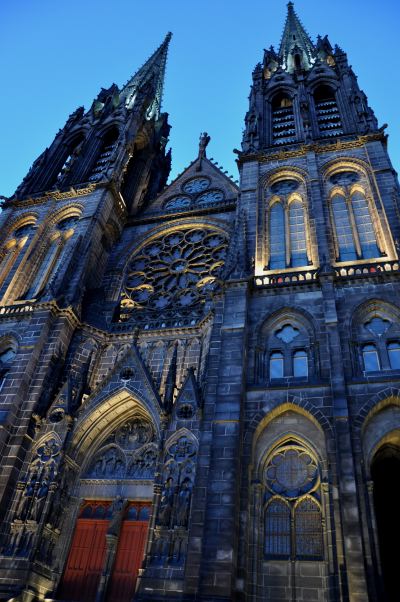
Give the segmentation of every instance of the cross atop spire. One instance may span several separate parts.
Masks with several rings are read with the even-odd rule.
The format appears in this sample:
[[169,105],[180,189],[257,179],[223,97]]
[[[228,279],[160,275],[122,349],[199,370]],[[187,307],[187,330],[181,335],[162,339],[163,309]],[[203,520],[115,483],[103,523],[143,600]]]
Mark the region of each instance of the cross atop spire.
[[279,55],[284,69],[290,72],[300,69],[308,70],[312,65],[314,61],[313,56],[314,50],[314,46],[308,34],[294,10],[294,4],[290,1],[287,6],[288,11],[279,51]]
[[172,34],[168,32],[163,42],[144,64],[125,85],[122,90],[120,95],[120,99],[125,101],[127,108],[131,108],[134,103],[136,95],[139,89],[147,85],[152,86],[153,100],[147,111],[148,120],[154,116],[158,117],[160,113],[168,49]]

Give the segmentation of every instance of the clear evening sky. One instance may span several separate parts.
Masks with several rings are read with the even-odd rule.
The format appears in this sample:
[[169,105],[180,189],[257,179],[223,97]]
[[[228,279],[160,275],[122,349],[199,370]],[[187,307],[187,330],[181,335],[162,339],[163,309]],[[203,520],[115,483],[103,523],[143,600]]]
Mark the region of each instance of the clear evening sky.
[[[88,109],[101,87],[108,87],[114,82],[121,86],[141,65],[161,42],[168,30],[173,32],[167,68],[163,107],[170,115],[173,164],[172,178],[183,170],[195,156],[200,132],[207,131],[212,137],[207,153],[237,178],[235,159],[232,149],[240,145],[253,67],[262,59],[264,47],[279,46],[286,15],[286,0],[151,0],[0,0],[0,75],[2,82],[0,98],[1,139],[0,146],[0,194],[11,195],[37,156],[48,146],[71,112],[81,105]],[[389,149],[395,169],[400,167],[400,127],[398,113],[400,85],[398,64],[400,55],[398,47],[400,7],[398,0],[337,0],[333,1],[297,0],[295,9],[312,39],[327,33],[332,44],[338,43],[346,52],[380,124],[388,123]]]

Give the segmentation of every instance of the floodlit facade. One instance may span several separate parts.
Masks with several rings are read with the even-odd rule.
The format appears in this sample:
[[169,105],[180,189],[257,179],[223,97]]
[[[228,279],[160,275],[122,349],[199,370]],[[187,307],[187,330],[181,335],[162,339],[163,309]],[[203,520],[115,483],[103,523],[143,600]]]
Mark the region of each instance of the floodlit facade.
[[1,481],[0,601],[125,602],[136,601],[356,602],[397,600],[396,557],[389,547],[400,535],[397,507],[400,464],[400,301],[399,273],[400,205],[399,186],[387,152],[387,138],[374,115],[343,50],[324,37],[312,42],[290,3],[279,51],[269,48],[255,69],[241,150],[236,151],[240,177],[238,185],[207,156],[208,134],[201,133],[198,154],[184,172],[167,186],[171,157],[166,148],[170,128],[161,101],[170,35],[123,88],[102,89],[89,110],[77,109],[33,166],[0,214],[0,403]]

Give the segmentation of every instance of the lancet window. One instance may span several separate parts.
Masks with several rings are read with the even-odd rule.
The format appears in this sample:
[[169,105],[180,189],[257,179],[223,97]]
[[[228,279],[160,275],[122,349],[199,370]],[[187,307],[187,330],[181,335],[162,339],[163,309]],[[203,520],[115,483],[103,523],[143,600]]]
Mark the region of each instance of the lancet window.
[[29,288],[25,296],[27,298],[37,298],[43,291],[49,280],[52,275],[56,274],[66,257],[68,247],[67,243],[73,234],[78,218],[77,216],[71,216],[60,221],[53,230],[50,235],[48,243]]
[[359,173],[350,171],[343,171],[330,176],[329,183],[331,188],[330,195],[330,208],[335,246],[335,255],[336,261],[343,262],[367,259],[378,258],[385,254],[382,239],[381,229],[378,216],[369,192],[369,187],[365,177]]
[[264,522],[265,534],[264,553],[267,558],[307,560],[323,559],[323,533],[322,512],[320,498],[320,487],[319,466],[314,457],[303,447],[293,442],[279,447],[267,460],[264,469],[264,478],[266,489],[264,507]]
[[15,265],[18,258],[22,250],[26,245],[33,232],[34,221],[20,226],[14,230],[4,245],[2,253],[0,257],[0,286],[1,286]]
[[312,263],[309,236],[305,189],[303,184],[296,180],[288,178],[274,183],[269,189],[267,193],[270,197],[267,209],[267,238],[268,242],[267,257],[267,269],[273,270],[295,268],[306,266]]
[[117,128],[113,128],[105,134],[103,138],[94,163],[89,175],[89,181],[95,181],[99,180],[109,164],[118,139],[119,133]]

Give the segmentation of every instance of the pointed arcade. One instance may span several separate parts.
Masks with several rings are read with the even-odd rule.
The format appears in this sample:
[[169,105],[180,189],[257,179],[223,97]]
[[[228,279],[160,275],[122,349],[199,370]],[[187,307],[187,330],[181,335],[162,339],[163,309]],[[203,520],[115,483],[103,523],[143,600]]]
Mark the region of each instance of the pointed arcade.
[[133,106],[136,94],[139,89],[149,84],[153,87],[154,98],[152,103],[149,108],[147,115],[149,119],[153,117],[158,118],[160,113],[168,49],[172,35],[169,31],[163,42],[145,63],[126,84],[123,88],[120,95],[120,99],[125,101],[127,108],[131,108]]
[[308,34],[294,10],[294,6],[293,2],[289,2],[287,6],[288,10],[285,24],[279,51],[279,55],[282,65],[285,70],[292,71],[296,69],[295,55],[297,54],[300,58],[302,68],[306,70],[310,68],[313,64],[314,46]]

